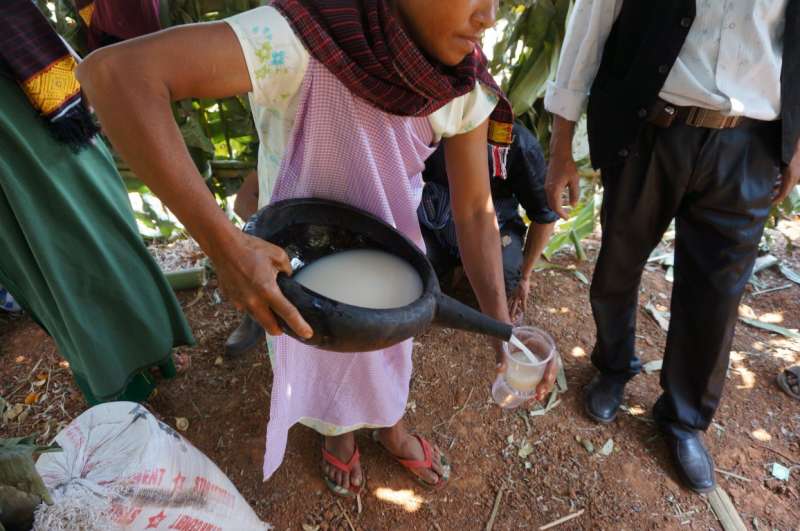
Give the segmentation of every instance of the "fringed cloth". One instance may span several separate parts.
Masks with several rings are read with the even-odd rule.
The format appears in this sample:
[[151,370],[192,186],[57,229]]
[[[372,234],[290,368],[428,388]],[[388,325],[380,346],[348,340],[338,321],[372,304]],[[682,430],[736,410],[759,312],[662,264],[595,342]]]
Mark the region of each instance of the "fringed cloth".
[[66,44],[31,0],[4,0],[0,5],[0,61],[20,85],[31,104],[47,123],[49,129],[57,139],[77,149],[87,144],[98,131],[82,99],[80,86],[74,74],[77,63]]
[[81,88],[75,76],[76,60],[45,17],[31,0],[4,0],[0,5],[0,61],[20,85],[33,106],[47,123],[50,130],[57,139],[77,149],[87,144],[97,131],[81,96]]

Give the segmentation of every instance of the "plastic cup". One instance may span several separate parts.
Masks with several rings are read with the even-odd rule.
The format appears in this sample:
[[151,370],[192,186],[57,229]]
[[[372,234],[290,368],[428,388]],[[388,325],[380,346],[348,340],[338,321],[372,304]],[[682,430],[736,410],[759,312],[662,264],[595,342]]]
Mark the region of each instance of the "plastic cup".
[[497,377],[492,387],[492,396],[494,400],[500,407],[509,409],[517,407],[534,396],[536,387],[543,378],[547,365],[554,357],[556,350],[555,343],[551,336],[541,329],[531,326],[522,326],[514,329],[513,333],[530,351],[536,360],[532,362],[518,347],[510,343],[504,343],[507,371]]

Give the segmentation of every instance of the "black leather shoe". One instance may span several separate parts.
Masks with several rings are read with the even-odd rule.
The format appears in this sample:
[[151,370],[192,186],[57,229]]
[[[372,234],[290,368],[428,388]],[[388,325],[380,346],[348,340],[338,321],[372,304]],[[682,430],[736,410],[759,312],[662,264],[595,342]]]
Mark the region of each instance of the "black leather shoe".
[[698,493],[707,493],[715,489],[716,485],[713,459],[707,450],[698,434],[688,438],[680,438],[668,433],[664,433],[673,460],[675,464],[680,478],[688,488]]
[[225,346],[225,355],[228,357],[238,357],[254,349],[260,342],[265,341],[265,332],[262,326],[255,320],[248,315],[245,316],[240,324],[231,334],[226,341]]
[[588,385],[585,390],[584,403],[586,414],[595,421],[602,423],[609,423],[615,420],[623,399],[625,383],[621,383],[602,374],[597,374]]

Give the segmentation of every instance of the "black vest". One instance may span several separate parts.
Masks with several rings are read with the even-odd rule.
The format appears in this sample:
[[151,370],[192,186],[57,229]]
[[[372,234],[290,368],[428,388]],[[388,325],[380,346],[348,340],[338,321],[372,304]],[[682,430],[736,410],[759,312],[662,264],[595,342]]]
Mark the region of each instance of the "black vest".
[[[588,129],[592,163],[595,168],[620,164],[629,154],[629,150],[644,124],[647,112],[654,104],[673,65],[676,61],[696,15],[695,0],[626,0],[623,5],[605,46],[600,67],[592,87],[588,105]],[[784,46],[781,79],[781,117],[783,130],[782,153],[783,162],[789,164],[800,136],[800,0],[788,0],[785,18]]]

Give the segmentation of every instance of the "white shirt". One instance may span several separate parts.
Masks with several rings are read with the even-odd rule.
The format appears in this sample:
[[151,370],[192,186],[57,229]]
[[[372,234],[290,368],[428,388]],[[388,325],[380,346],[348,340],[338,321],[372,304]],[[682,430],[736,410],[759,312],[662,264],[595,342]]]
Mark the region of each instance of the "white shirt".
[[[301,89],[310,57],[302,42],[294,32],[287,20],[274,7],[264,6],[237,15],[226,20],[238,38],[251,77],[252,91],[249,96],[253,115],[260,142],[257,168],[259,180],[259,207],[268,204],[294,124],[298,108]],[[471,92],[455,99],[432,114],[428,117],[436,141],[468,132],[482,124],[489,116],[497,105],[497,97],[481,84],[477,83],[475,89]]]
[[[678,58],[671,70],[660,93],[662,99],[679,106],[695,106],[761,120],[776,120],[781,112],[780,85],[786,7],[788,0],[697,0],[697,14]],[[605,43],[623,4],[623,0],[577,0],[570,18],[555,80],[548,88],[545,99],[546,110],[576,122],[585,109],[590,89],[599,68]]]

